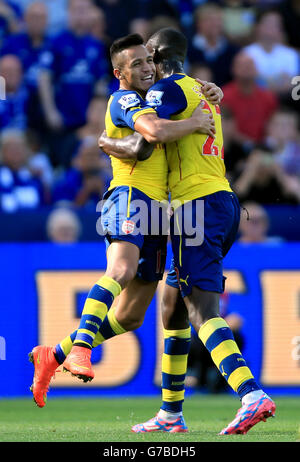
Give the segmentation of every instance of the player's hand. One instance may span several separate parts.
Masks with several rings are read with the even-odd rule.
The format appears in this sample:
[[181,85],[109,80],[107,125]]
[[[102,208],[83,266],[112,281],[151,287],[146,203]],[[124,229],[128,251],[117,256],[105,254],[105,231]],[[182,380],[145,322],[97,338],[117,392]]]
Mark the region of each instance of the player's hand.
[[200,101],[200,103],[194,111],[192,115],[192,117],[196,119],[198,129],[196,130],[198,133],[207,134],[210,136],[215,137],[215,123],[213,117],[211,113],[204,113],[202,110],[202,104]]
[[220,104],[220,103],[224,96],[223,92],[220,87],[219,87],[212,82],[209,82],[201,80],[196,78],[195,80],[202,85],[201,89],[204,95],[210,103],[215,104],[213,105]]

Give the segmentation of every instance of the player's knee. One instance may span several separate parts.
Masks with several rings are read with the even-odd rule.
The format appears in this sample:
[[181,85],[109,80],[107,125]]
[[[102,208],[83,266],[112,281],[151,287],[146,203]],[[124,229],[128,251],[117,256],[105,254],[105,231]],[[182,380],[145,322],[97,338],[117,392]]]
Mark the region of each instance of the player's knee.
[[195,307],[193,307],[189,309],[189,320],[191,324],[197,332],[198,332],[201,326],[211,319],[220,316],[214,312],[202,312],[198,309]]
[[164,292],[162,299],[161,308],[163,325],[165,329],[175,330],[187,328],[189,326],[189,322],[187,310],[184,302],[182,298],[178,289],[172,288],[167,288]]
[[136,272],[137,268],[132,266],[127,262],[119,262],[113,266],[113,268],[106,272],[106,275],[110,277],[116,281],[123,287],[125,287],[129,282],[133,280],[136,274]]
[[138,314],[131,313],[133,314],[127,314],[125,318],[120,321],[120,323],[125,330],[128,331],[132,331],[137,329],[142,326],[144,318],[144,317],[136,315]]
[[168,313],[173,310],[174,305],[176,301],[176,300],[173,294],[171,293],[166,289],[165,290],[162,297],[161,304],[162,315],[166,315]]

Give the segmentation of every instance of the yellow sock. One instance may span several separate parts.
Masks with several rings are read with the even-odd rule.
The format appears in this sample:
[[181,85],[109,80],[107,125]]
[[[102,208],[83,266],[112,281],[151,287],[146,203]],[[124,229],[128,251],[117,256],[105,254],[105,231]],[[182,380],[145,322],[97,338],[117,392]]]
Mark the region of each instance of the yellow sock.
[[91,348],[97,333],[104,319],[116,296],[120,295],[121,287],[118,282],[107,276],[102,276],[90,291],[86,300],[82,314],[80,324],[74,341],[74,345],[79,345]]
[[184,399],[184,382],[187,369],[187,362],[191,339],[191,328],[175,330],[168,330],[164,329],[164,351],[162,359],[162,405],[161,409],[171,412],[181,412]]
[[198,336],[210,353],[213,361],[223,376],[234,391],[237,391],[241,384],[253,378],[253,376],[244,359],[235,341],[231,330],[225,320],[220,317],[209,319],[205,324],[203,324],[199,330]]

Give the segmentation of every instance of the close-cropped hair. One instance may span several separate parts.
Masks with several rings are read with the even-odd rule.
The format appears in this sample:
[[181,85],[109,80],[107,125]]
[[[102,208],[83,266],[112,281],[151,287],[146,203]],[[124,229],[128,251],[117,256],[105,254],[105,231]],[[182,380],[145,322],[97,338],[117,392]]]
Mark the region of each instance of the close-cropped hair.
[[123,51],[133,46],[143,45],[144,41],[141,35],[137,34],[131,34],[124,37],[122,37],[118,39],[113,42],[110,48],[110,56],[113,66],[115,67],[116,56]]
[[154,62],[158,64],[164,61],[178,61],[183,63],[185,59],[187,48],[187,40],[183,33],[177,29],[169,28],[163,28],[155,33],[150,37],[149,42],[153,45],[155,50],[154,57]]

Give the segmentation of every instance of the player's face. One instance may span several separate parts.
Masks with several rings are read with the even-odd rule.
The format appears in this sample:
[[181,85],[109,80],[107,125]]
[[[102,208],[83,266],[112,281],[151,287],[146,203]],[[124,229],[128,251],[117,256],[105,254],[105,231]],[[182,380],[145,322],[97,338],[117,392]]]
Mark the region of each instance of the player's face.
[[138,46],[132,47],[122,52],[122,65],[117,76],[120,80],[121,88],[135,90],[139,92],[146,92],[154,84],[156,71],[152,56],[143,44]]
[[[147,42],[146,47],[148,51],[151,55],[154,60],[155,50],[155,46],[156,46],[153,40],[152,41],[151,39]],[[163,76],[160,72],[159,66],[157,65],[155,65],[156,69],[156,81],[160,80]]]

